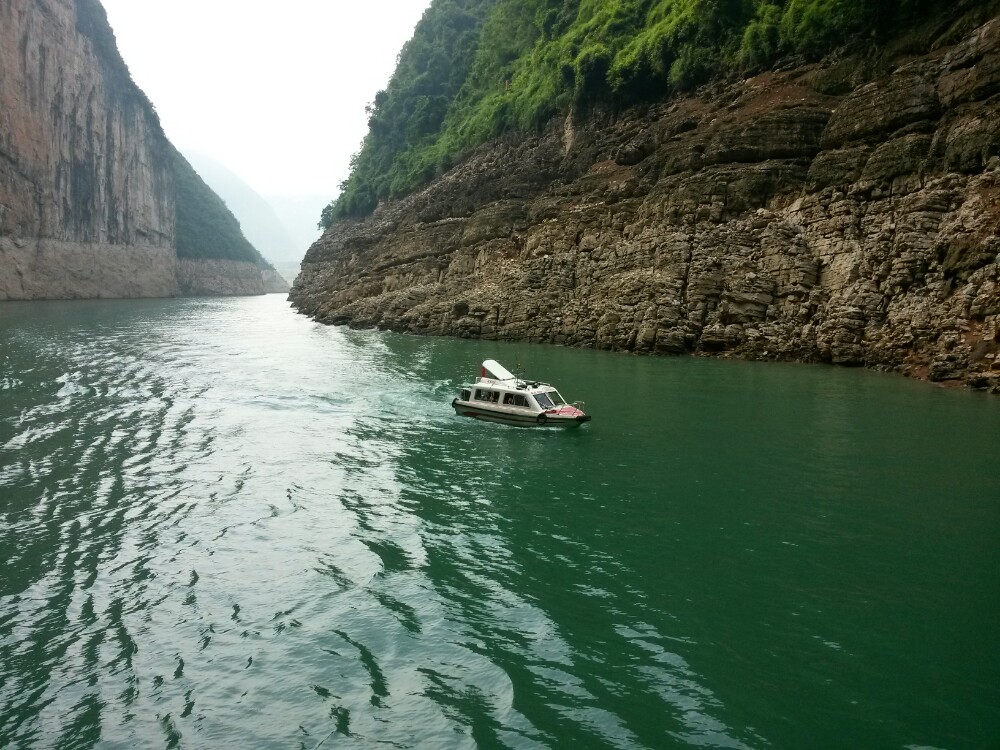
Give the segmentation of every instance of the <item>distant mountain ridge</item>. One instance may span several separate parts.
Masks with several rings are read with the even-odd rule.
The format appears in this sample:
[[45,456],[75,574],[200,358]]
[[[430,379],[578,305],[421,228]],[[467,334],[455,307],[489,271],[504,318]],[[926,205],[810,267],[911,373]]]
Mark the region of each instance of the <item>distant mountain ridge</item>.
[[196,152],[187,152],[186,157],[198,173],[224,201],[229,209],[237,218],[246,237],[263,256],[273,263],[299,261],[304,254],[307,246],[297,247],[296,243],[269,202],[233,171],[210,156]]

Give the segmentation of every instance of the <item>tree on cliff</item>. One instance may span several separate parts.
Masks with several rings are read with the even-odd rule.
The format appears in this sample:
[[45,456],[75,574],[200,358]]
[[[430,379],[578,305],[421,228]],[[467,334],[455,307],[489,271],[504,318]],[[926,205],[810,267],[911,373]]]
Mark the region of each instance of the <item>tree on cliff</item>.
[[662,99],[722,76],[760,72],[787,55],[813,60],[848,44],[876,44],[891,32],[899,39],[901,29],[912,29],[907,42],[921,52],[948,29],[950,21],[975,8],[989,16],[1000,4],[993,0],[691,0],[434,0],[401,52],[394,76],[368,107],[369,130],[336,199],[322,213],[320,226],[327,227],[338,218],[367,215],[382,201],[406,195],[451,167],[473,148],[507,131],[536,131],[553,117],[600,107],[614,109]]

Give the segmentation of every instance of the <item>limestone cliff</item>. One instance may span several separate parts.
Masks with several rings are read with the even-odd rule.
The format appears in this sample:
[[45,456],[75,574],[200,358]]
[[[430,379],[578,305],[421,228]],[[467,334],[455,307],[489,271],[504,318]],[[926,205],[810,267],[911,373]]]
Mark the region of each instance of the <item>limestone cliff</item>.
[[186,282],[208,293],[263,293],[261,273],[248,274],[243,265],[257,265],[253,258],[219,260],[208,253],[180,265],[177,256],[177,194],[174,155],[150,103],[131,80],[98,0],[9,0],[0,4],[0,299],[167,296],[183,293]]
[[536,137],[507,137],[479,150],[418,194],[379,207],[368,219],[339,221],[310,249],[290,296],[297,309],[322,321],[438,335],[524,340],[649,353],[701,353],[859,365],[1000,390],[1000,19],[942,42],[932,54],[893,58],[849,57],[793,66],[743,81],[715,85],[695,95],[612,118],[562,122]]
[[265,291],[267,293],[278,293],[287,294],[290,290],[291,286],[285,278],[276,270],[266,270],[262,273]]

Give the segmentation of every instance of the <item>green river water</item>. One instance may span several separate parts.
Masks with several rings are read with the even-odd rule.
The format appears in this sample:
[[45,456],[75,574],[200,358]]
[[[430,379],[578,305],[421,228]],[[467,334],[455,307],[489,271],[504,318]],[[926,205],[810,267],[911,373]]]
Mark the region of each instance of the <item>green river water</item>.
[[[651,358],[539,346],[413,337],[321,326],[293,313],[280,295],[244,299],[3,303],[0,313],[0,748],[888,748],[901,750],[1000,749],[1000,400],[858,370],[685,358]],[[594,421],[575,431],[519,429],[454,416],[450,399],[488,357],[555,384],[569,400],[583,399]]]

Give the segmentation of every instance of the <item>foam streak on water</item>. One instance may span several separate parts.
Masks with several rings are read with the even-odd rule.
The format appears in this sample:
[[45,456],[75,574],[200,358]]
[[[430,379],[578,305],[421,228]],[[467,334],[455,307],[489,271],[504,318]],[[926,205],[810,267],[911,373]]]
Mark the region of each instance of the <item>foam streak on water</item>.
[[[555,748],[983,747],[998,731],[1000,564],[1000,408],[992,401],[865,373],[679,359],[657,360],[537,347],[415,338],[323,327],[293,314],[278,296],[253,299],[0,304],[0,747],[468,747]],[[522,430],[457,418],[449,407],[454,388],[490,355],[553,379],[570,398],[586,398],[596,420],[575,432]]]

